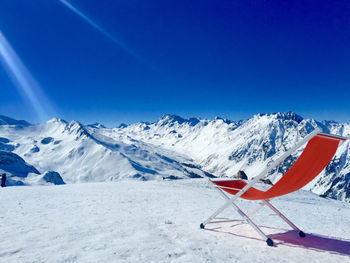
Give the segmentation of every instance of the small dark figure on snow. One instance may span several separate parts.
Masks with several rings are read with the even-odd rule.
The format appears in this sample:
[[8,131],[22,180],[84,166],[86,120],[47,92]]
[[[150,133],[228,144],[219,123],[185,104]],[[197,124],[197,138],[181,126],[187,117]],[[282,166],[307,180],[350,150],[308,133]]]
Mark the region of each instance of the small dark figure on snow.
[[6,175],[7,174],[3,173],[1,179],[1,187],[6,187]]
[[244,180],[248,180],[248,178],[245,172],[241,170],[240,169],[237,173],[237,178],[243,179]]

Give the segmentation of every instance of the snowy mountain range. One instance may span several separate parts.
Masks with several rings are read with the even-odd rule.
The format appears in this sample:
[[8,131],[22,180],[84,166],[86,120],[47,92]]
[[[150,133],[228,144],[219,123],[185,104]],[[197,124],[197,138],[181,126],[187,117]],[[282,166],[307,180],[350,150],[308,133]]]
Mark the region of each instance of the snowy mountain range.
[[[0,125],[0,156],[9,151],[20,156],[33,165],[41,172],[52,170],[59,172],[65,182],[69,183],[110,181],[125,178],[136,178],[142,180],[159,179],[198,178],[206,176],[214,177],[208,173],[201,170],[190,158],[172,151],[129,138],[122,140],[116,140],[97,131],[106,129],[99,125],[89,125],[85,126],[76,121],[67,122],[60,119],[54,119],[42,124],[29,124],[11,119],[9,123]],[[8,117],[2,118],[0,120],[10,120]]]
[[[211,120],[193,118],[185,119],[175,115],[166,115],[154,123],[142,122],[130,125],[121,125],[117,128],[107,128],[100,124],[84,125],[76,121],[67,122],[61,119],[54,119],[42,124],[30,124],[25,121],[18,121],[0,115],[0,150],[16,154],[32,165],[41,173],[53,170],[59,172],[66,183],[111,181],[126,178],[133,178],[141,180],[153,180],[206,177],[233,177],[242,169],[251,179],[257,174],[314,129],[319,126],[325,133],[331,133],[346,137],[350,136],[350,125],[329,121],[318,122],[312,119],[305,119],[292,112],[270,114],[258,114],[247,120],[234,121],[218,118]],[[338,150],[334,159],[318,177],[305,188],[318,194],[340,200],[350,201],[350,174],[349,141],[346,141]],[[301,148],[270,174],[267,176],[273,183],[287,170],[302,151]]]

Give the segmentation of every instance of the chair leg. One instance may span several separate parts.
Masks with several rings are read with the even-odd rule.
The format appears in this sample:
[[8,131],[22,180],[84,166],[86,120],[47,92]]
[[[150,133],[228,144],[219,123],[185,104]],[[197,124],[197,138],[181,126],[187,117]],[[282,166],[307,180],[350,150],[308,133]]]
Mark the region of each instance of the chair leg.
[[[207,224],[211,221],[217,216],[224,211],[227,207],[231,205],[232,202],[227,202],[218,209],[207,219],[202,223],[200,224],[200,228],[203,229],[204,229],[206,224]],[[229,200],[230,198],[225,195],[222,191],[222,190],[216,187],[215,188],[225,199]]]
[[240,215],[240,216],[244,218],[247,223],[264,239],[269,246],[273,246],[274,244],[272,240],[266,236],[258,226],[251,220],[249,216],[244,213],[235,203],[232,203],[232,204],[235,209]]
[[[258,234],[266,241],[267,245],[272,246],[274,245],[273,241],[265,235],[261,229],[251,220],[249,216],[244,213],[234,202],[230,202],[229,204],[231,204],[238,213]],[[230,200],[230,199],[220,188],[216,188],[219,193],[224,197],[224,199]],[[210,219],[206,224],[216,217],[215,212],[214,214],[215,216],[212,218],[208,218]],[[206,226],[204,224],[203,222],[200,226],[202,229]],[[260,209],[263,205],[260,205],[258,208]],[[216,210],[219,211],[220,209]],[[224,209],[221,211],[222,212]]]
[[263,200],[264,203],[273,211],[283,220],[293,229],[297,231],[298,231],[299,236],[303,238],[304,237],[306,236],[304,232],[302,231],[287,218],[276,208],[267,200]]

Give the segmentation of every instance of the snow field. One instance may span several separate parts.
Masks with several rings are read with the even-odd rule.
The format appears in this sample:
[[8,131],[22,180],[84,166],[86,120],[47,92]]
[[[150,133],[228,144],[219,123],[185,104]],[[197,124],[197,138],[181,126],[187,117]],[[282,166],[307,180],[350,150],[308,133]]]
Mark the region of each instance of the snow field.
[[[147,182],[130,180],[102,183],[75,184],[59,186],[10,187],[0,189],[0,207],[2,212],[0,216],[0,262],[267,262],[350,262],[350,204],[321,198],[309,192],[301,191],[272,201],[287,217],[309,235],[301,241],[295,232],[289,232],[274,239],[278,246],[270,248],[248,225],[231,226],[239,223],[210,224],[206,226],[211,230],[201,230],[198,225],[222,204],[223,200],[214,189],[209,186],[207,180],[197,179],[196,180],[152,181]],[[282,233],[289,229],[286,224],[264,207],[253,219],[267,234]],[[227,209],[221,217],[238,218],[233,209]],[[238,202],[246,211],[253,208],[255,204],[245,201]]]

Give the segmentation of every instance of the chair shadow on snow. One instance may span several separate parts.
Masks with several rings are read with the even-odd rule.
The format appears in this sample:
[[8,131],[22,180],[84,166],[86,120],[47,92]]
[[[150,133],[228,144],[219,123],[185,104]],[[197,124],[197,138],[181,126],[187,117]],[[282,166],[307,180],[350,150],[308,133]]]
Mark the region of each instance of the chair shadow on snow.
[[[262,227],[262,228],[275,230],[273,232],[280,231],[281,233],[268,234],[267,236],[273,240],[276,246],[282,245],[289,246],[298,247],[318,251],[350,256],[350,240],[347,240],[335,237],[325,236],[314,234],[306,233],[306,238],[300,238],[297,232],[293,230],[290,231],[286,230],[267,227]],[[219,233],[224,233],[232,235],[239,237],[264,241],[258,237],[249,236],[244,234],[236,233],[233,231],[234,227],[244,223],[237,222],[236,224],[230,226],[230,230],[221,227],[205,228],[207,230]]]
[[350,240],[346,240],[334,237],[330,237],[319,235],[306,233],[306,238],[300,238],[296,231],[289,231],[287,232],[271,235],[269,237],[274,239],[272,240],[279,241],[278,244],[294,245],[295,246],[321,251],[350,256]]

